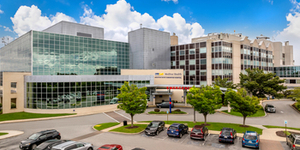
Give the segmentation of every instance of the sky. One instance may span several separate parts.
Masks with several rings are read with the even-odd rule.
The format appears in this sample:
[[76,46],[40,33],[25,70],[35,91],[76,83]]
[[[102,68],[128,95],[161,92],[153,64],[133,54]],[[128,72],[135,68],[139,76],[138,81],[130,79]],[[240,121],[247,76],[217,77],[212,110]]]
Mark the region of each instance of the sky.
[[[155,29],[178,34],[180,44],[191,43],[191,38],[204,36],[210,33],[235,33],[241,33],[252,39],[262,34],[269,37],[274,41],[290,41],[290,45],[294,45],[294,55],[295,65],[300,65],[300,0],[216,0],[115,0],[25,0],[0,0],[0,37],[5,39],[6,43],[11,41],[31,30],[35,30],[40,31],[62,20],[80,23],[94,26],[103,27],[105,32],[104,39],[127,42],[127,35],[129,31],[140,28],[140,23],[144,27]],[[5,44],[0,43],[0,48]]]

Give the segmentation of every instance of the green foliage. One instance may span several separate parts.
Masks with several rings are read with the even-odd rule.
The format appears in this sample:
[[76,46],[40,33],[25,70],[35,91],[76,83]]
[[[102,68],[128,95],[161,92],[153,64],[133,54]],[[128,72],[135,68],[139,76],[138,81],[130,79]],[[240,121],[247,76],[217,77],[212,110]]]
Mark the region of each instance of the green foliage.
[[0,103],[0,109],[2,107],[2,103]]
[[120,99],[120,103],[118,106],[118,108],[123,110],[131,116],[131,126],[133,126],[133,116],[136,114],[144,113],[146,109],[147,101],[147,95],[145,94],[146,88],[147,87],[139,88],[134,84],[130,85],[129,84],[128,82],[125,82],[119,90],[121,91],[119,95],[116,97]]
[[226,88],[230,88],[235,89],[237,85],[233,84],[233,82],[229,82],[228,79],[229,78],[220,79],[222,78],[219,77],[215,78],[213,85],[216,85],[220,87]]
[[295,98],[295,100],[300,101],[300,87],[296,87],[292,90],[291,91],[291,92],[288,96],[288,97]]
[[5,135],[9,134],[8,133],[0,132],[0,136]]
[[212,86],[214,87],[208,86],[204,86],[200,88],[192,87],[189,91],[187,97],[187,103],[188,103],[193,106],[196,111],[203,114],[205,122],[206,124],[206,116],[209,114],[214,114],[216,109],[218,109],[222,107],[222,93],[219,87],[217,86]]
[[266,95],[270,95],[279,98],[283,97],[282,91],[288,87],[285,86],[281,84],[284,83],[284,79],[281,79],[277,76],[275,76],[275,73],[264,73],[263,70],[261,70],[257,68],[252,69],[252,70],[248,68],[249,69],[246,69],[247,74],[240,73],[240,86],[244,88],[250,93],[254,96],[260,97],[264,97]]
[[[263,125],[264,127],[269,128],[284,128],[282,129],[286,128],[283,126],[275,126],[267,125]],[[297,130],[299,130],[300,132],[300,128],[286,127],[288,129]]]
[[110,122],[108,123],[104,123],[95,125],[94,128],[99,131],[103,130],[104,129],[109,128],[113,126],[119,125],[121,123],[114,122]]
[[292,90],[286,90],[282,92],[284,96],[284,97],[288,98],[290,94],[291,95],[292,94]]
[[[259,110],[254,114],[247,117],[261,117],[265,116],[265,112],[262,107],[262,105],[260,109],[259,107]],[[221,112],[224,112],[231,115],[243,117],[243,115],[241,113],[232,111],[229,113],[228,112],[228,110],[224,110]]]
[[16,108],[16,103],[11,103],[11,108]]
[[243,117],[243,125],[245,125],[245,120],[247,116],[253,115],[261,108],[259,105],[259,99],[255,96],[251,97],[246,95],[248,94],[247,93],[245,89],[241,88],[242,89],[238,89],[238,92],[236,92],[231,89],[228,90],[225,95],[225,99],[230,102],[230,106],[232,109],[232,111],[241,113]]

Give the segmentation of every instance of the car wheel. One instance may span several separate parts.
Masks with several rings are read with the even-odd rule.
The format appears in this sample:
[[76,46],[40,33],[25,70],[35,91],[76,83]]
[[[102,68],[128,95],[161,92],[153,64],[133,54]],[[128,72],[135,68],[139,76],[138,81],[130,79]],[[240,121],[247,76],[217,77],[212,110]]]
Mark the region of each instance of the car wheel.
[[246,147],[243,145],[242,143],[242,147]]
[[180,139],[182,137],[182,133],[180,133],[179,135]]
[[233,145],[234,143],[234,138],[232,143]]
[[156,131],[155,135],[158,135],[158,131]]
[[61,136],[57,136],[56,139],[60,140],[61,138]]
[[38,146],[35,144],[33,144],[31,147],[32,150],[33,150]]
[[167,133],[168,137],[170,137],[169,133],[168,135]]
[[88,147],[88,150],[92,150],[94,149],[90,147],[89,149]]

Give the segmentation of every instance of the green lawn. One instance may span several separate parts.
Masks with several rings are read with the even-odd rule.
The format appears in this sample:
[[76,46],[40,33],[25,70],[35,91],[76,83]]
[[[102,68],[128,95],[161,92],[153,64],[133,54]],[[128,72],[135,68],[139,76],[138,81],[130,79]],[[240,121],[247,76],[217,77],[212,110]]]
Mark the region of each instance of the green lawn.
[[0,132],[0,136],[8,134],[9,133],[4,133]]
[[134,124],[134,126],[138,126],[138,128],[128,129],[124,128],[127,127],[128,127],[131,125],[129,124],[130,125],[120,127],[109,131],[119,132],[126,133],[138,133],[144,130],[147,126],[147,124]]
[[[253,115],[249,116],[246,117],[261,117],[265,116],[265,113],[263,109],[261,109],[257,111],[258,112]],[[238,112],[233,112],[232,110],[229,114],[228,111],[229,110],[225,110],[221,111],[231,115],[238,116],[242,117],[242,114]]]
[[[222,131],[220,130],[224,127],[232,128],[235,129],[238,133],[242,133],[246,131],[255,131],[260,134],[262,134],[262,129],[250,126],[248,127],[240,127],[241,124],[224,123],[212,122],[208,122],[206,123],[211,125],[206,127],[210,130],[218,131]],[[194,127],[194,125],[199,125],[205,123],[203,122],[199,122],[195,123],[186,121],[165,121],[166,124],[181,123],[187,124],[190,128]],[[150,121],[144,121],[147,122],[152,122]]]
[[283,131],[288,137],[290,134],[290,132],[288,131]]
[[73,114],[38,114],[34,113],[20,112],[18,112],[16,113],[1,114],[0,117],[0,122],[3,121],[14,120],[27,119],[42,118],[53,117],[64,116],[71,115],[75,115],[75,113]]
[[[150,114],[167,114],[167,112],[166,111],[154,112],[156,111],[151,111],[147,113]],[[177,111],[171,111],[173,112],[168,114],[188,114],[186,112],[180,111],[181,112]]]
[[95,129],[99,131],[113,126],[119,125],[120,123],[115,122],[111,122],[109,123],[105,123],[99,124],[94,126]]
[[[285,129],[285,127],[283,126],[275,126],[267,125],[263,125],[264,127],[269,128],[281,128]],[[300,130],[300,128],[287,127],[287,129],[298,130]]]

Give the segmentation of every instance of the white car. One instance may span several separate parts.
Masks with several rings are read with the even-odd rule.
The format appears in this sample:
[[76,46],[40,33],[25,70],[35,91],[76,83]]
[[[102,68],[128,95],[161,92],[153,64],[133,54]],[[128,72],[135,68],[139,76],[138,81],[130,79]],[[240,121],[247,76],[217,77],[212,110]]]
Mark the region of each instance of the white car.
[[79,142],[73,141],[69,141],[64,143],[63,143],[55,146],[50,149],[53,150],[72,150],[70,149],[75,150],[93,150],[93,145],[89,143]]

